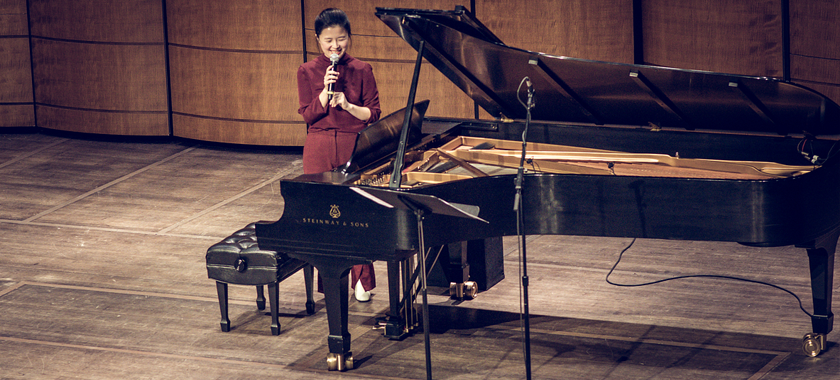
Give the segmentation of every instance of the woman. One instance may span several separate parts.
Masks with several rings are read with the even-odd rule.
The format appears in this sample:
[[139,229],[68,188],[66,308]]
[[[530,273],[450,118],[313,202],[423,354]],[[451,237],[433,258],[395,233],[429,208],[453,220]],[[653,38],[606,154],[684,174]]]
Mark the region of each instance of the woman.
[[[381,114],[378,91],[371,66],[347,54],[351,44],[351,26],[345,13],[341,9],[331,8],[322,11],[315,20],[315,33],[322,55],[300,66],[297,76],[300,107],[298,111],[309,126],[303,152],[303,168],[305,174],[326,172],[346,163],[353,152],[356,136],[365,126],[378,120]],[[370,290],[375,287],[375,277],[372,264],[353,266],[351,277],[356,299],[363,302],[370,300]],[[333,54],[339,58],[334,68],[330,60]],[[331,84],[334,91],[331,97],[328,92]]]

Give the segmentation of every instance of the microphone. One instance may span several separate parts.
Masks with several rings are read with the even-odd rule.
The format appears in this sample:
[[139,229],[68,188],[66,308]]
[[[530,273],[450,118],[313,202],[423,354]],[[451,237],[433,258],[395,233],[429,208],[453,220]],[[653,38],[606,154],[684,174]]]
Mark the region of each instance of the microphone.
[[[331,68],[334,72],[335,70],[337,65],[340,57],[338,54],[333,53],[330,57],[331,64]],[[327,92],[328,98],[328,103],[330,102],[333,97],[334,91],[334,83],[330,83],[328,86]]]
[[534,94],[534,90],[530,78],[526,76],[524,79],[525,83],[527,87],[527,92],[528,98],[526,107],[529,109],[533,108],[534,104],[533,99]]

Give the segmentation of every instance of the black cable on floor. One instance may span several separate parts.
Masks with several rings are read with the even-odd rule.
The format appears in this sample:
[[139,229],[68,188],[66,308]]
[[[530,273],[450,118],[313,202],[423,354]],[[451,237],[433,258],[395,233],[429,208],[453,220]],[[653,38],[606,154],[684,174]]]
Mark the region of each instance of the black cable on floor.
[[692,278],[714,278],[734,280],[752,283],[769,286],[786,292],[794,297],[799,304],[799,308],[809,317],[813,317],[813,314],[809,313],[802,305],[801,298],[791,291],[777,285],[761,281],[737,277],[721,275],[710,275],[706,274],[696,275],[689,275],[677,276],[644,283],[634,284],[621,284],[612,282],[609,278],[620,262],[624,253],[632,247],[636,240],[635,237],[626,248],[621,251],[617,260],[606,276],[606,282],[614,286],[627,287],[635,287],[651,285],[673,280]]

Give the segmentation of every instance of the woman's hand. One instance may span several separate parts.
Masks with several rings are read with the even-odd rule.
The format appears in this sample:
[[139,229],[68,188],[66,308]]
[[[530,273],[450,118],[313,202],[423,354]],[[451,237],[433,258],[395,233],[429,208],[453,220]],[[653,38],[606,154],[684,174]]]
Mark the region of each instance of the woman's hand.
[[331,101],[330,104],[331,107],[339,107],[342,109],[349,111],[352,106],[347,100],[343,92],[335,92]]
[[[332,101],[329,100],[329,96],[328,91],[330,84],[335,84],[339,76],[339,72],[332,70],[332,66],[328,66],[325,72],[324,81],[324,87],[318,97],[322,107],[328,107],[328,101],[332,106]],[[334,98],[331,100],[335,100]]]
[[333,70],[333,66],[328,66],[324,77],[324,92],[328,89],[330,84],[335,84],[340,74],[339,72]]
[[336,107],[340,108],[346,111],[358,119],[364,121],[369,119],[371,115],[371,112],[369,108],[356,105],[349,102],[343,92],[335,92],[335,93],[330,103],[330,106],[335,108]]

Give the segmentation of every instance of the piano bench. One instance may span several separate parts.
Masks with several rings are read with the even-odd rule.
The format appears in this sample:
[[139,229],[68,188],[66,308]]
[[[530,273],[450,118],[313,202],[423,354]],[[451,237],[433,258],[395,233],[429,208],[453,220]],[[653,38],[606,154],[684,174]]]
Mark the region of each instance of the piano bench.
[[306,310],[309,315],[314,314],[313,287],[314,268],[305,262],[274,251],[262,250],[257,245],[254,222],[208,248],[206,255],[206,264],[209,278],[216,280],[221,316],[221,330],[227,333],[230,329],[230,321],[228,317],[228,284],[257,286],[257,309],[265,310],[264,286],[268,285],[271,314],[271,335],[279,335],[280,325],[278,320],[279,300],[278,291],[280,282],[302,269],[304,270],[304,278],[306,293]]

